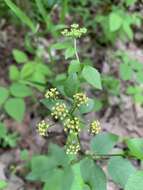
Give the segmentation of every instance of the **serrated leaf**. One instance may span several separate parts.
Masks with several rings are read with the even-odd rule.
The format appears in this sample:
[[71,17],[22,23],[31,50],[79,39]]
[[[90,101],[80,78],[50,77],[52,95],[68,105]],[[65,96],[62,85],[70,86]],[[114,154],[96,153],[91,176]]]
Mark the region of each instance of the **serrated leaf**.
[[90,190],[106,190],[107,188],[106,186],[107,182],[105,174],[101,168],[92,160],[88,158],[84,158],[86,159],[82,160],[80,165],[81,167],[81,174],[84,181],[89,187]]
[[34,73],[35,69],[35,65],[34,62],[30,62],[28,63],[23,66],[20,74],[22,79],[26,79],[30,77],[32,77],[30,76]]
[[65,59],[67,59],[73,57],[75,53],[75,49],[72,47],[68,47],[70,48],[66,49],[65,54]]
[[130,65],[126,64],[120,64],[120,75],[123,80],[130,80],[132,76],[132,69]]
[[143,188],[143,171],[138,171],[136,172],[132,175],[131,175],[126,184],[125,189],[126,190],[142,190]]
[[25,111],[25,103],[23,99],[17,98],[12,98],[8,99],[4,106],[4,108],[7,114],[9,115],[14,119],[19,122],[21,122],[23,119]]
[[114,12],[110,14],[109,17],[109,27],[111,32],[114,32],[120,29],[121,25],[122,25],[122,21],[123,21],[119,14],[118,14]]
[[68,71],[69,75],[71,73],[79,72],[81,70],[81,66],[79,61],[75,60],[71,61],[71,62],[69,66]]
[[23,52],[17,49],[14,49],[13,52],[14,59],[15,59],[17,63],[24,63],[28,61],[28,59],[27,55]]
[[96,154],[108,154],[113,148],[117,142],[119,137],[117,135],[110,133],[102,132],[104,133],[101,133],[92,138],[90,146],[91,150]]
[[143,138],[134,138],[126,140],[126,143],[130,151],[131,155],[132,155],[139,159],[143,160]]
[[0,87],[0,106],[5,102],[9,95],[9,91],[5,88],[4,87]]
[[108,163],[108,171],[110,175],[111,176],[113,181],[118,184],[123,188],[124,188],[128,179],[136,170],[131,163],[127,160],[121,157],[114,157],[110,159]]
[[64,84],[64,90],[67,95],[71,97],[72,96],[78,91],[80,85],[77,74],[76,73],[72,73],[71,75],[70,73],[67,79]]
[[102,87],[100,75],[99,73],[95,68],[88,65],[87,65],[85,66],[84,67],[82,73],[82,77],[90,84],[94,87],[98,89],[102,89]]
[[18,69],[15,65],[13,65],[9,67],[9,76],[10,80],[15,81],[17,81],[19,79],[20,75],[20,73]]
[[30,88],[23,84],[19,83],[13,83],[10,87],[10,92],[13,96],[22,98],[23,97],[31,96],[32,94],[32,92]]

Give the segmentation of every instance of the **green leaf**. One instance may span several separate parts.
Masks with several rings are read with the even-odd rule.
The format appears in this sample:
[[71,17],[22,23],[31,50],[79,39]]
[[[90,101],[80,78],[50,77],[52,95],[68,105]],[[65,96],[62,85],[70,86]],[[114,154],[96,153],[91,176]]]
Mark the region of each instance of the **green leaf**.
[[14,59],[15,59],[17,63],[24,63],[28,61],[28,59],[27,55],[23,52],[17,49],[14,49],[13,52]]
[[0,190],[4,190],[8,185],[8,183],[4,180],[0,180]]
[[0,87],[0,106],[5,102],[9,95],[9,91],[5,88],[4,87]]
[[110,31],[113,32],[114,32],[120,29],[121,25],[122,25],[122,21],[123,21],[119,14],[118,14],[114,12],[110,14],[109,17],[109,23]]
[[132,76],[132,69],[130,65],[126,64],[120,64],[120,75],[123,80],[130,80]]
[[65,54],[65,59],[67,59],[73,57],[75,53],[75,51],[73,47],[68,47],[70,48],[66,49]]
[[90,84],[94,87],[98,89],[102,89],[101,80],[99,72],[94,68],[90,66],[86,65],[87,66],[84,66],[82,73],[82,77]]
[[2,138],[6,136],[7,134],[7,129],[4,124],[0,122],[0,138]]
[[127,35],[130,40],[133,40],[133,36],[134,36],[133,32],[128,22],[124,21],[123,25],[123,29],[124,31]]
[[59,43],[54,44],[53,43],[52,48],[59,50],[66,49],[72,46],[70,44],[69,42],[61,42]]
[[137,82],[142,83],[143,83],[143,72],[141,71],[140,71],[136,73],[136,78]]
[[71,97],[72,96],[78,91],[80,83],[79,82],[78,77],[76,73],[71,73],[73,74],[70,74],[65,82],[64,87],[64,91],[65,91],[67,95]]
[[88,105],[81,105],[79,109],[80,111],[80,113],[85,114],[85,113],[89,113],[89,112],[93,111],[94,107],[95,104],[93,99],[89,99],[88,101]]
[[23,84],[19,83],[13,83],[10,87],[10,92],[13,96],[22,98],[25,97],[33,95],[32,94],[32,92],[30,88]]
[[131,163],[127,160],[121,157],[114,157],[110,159],[108,163],[108,171],[110,175],[111,176],[113,181],[118,184],[123,188],[124,188],[128,179],[136,170]]
[[117,135],[110,133],[102,132],[104,133],[101,133],[97,135],[93,138],[92,138],[90,146],[91,150],[96,154],[108,154],[110,152],[117,142],[119,137]]
[[126,184],[125,189],[126,190],[142,190],[143,188],[143,171],[138,171],[136,172],[132,175],[131,175]]
[[75,60],[72,60],[69,66],[68,71],[69,74],[73,73],[78,72],[81,70],[81,66],[79,61]]
[[30,62],[26,64],[25,63],[22,69],[20,74],[22,79],[26,79],[30,77],[32,77],[30,76],[34,73],[35,69],[35,65],[34,62]]
[[80,166],[81,164],[81,174],[84,181],[88,186],[89,188],[87,189],[94,190],[105,190],[107,189],[106,184],[107,182],[105,174],[101,168],[92,160],[88,158],[84,158],[86,159],[82,160]]
[[23,120],[25,109],[25,103],[23,99],[17,98],[12,98],[8,99],[4,106],[5,110],[8,114],[9,115],[14,119],[19,122],[21,122]]
[[20,73],[18,69],[15,65],[13,65],[9,67],[9,77],[11,81],[17,81],[19,79],[20,75]]
[[35,23],[34,25],[32,21],[19,7],[10,0],[4,0],[7,5],[15,14],[19,19],[31,29],[33,33],[36,31],[36,28]]
[[85,185],[84,181],[81,174],[80,164],[78,163],[79,164],[74,164],[72,167],[73,172],[74,176],[74,179],[72,183],[72,188],[71,186],[70,190],[83,190],[83,189]]
[[137,0],[125,0],[126,5],[129,6],[133,5]]
[[143,160],[143,138],[134,138],[126,140],[126,143],[130,151],[131,155],[132,155],[139,159]]

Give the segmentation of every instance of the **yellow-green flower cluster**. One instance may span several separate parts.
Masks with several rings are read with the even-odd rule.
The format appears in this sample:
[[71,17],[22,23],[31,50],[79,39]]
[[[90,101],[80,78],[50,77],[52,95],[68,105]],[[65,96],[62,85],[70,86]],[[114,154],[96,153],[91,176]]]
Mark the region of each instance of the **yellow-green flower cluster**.
[[65,104],[63,103],[56,103],[56,104],[52,109],[52,113],[51,114],[55,119],[59,119],[63,120],[67,115],[68,114],[68,110]]
[[49,127],[51,126],[48,124],[43,120],[38,124],[37,129],[40,136],[47,136],[47,132]]
[[77,107],[79,107],[83,104],[88,104],[88,100],[89,100],[87,96],[83,93],[77,93],[73,96],[74,102],[75,103]]
[[71,133],[78,134],[80,131],[80,122],[79,118],[75,117],[72,119],[67,119],[64,124],[65,128],[64,129],[65,132],[69,131]]
[[45,95],[45,98],[49,98],[48,99],[50,98],[53,99],[57,99],[59,94],[59,93],[56,88],[52,88],[48,90]]
[[80,149],[80,147],[79,143],[70,143],[66,145],[66,153],[69,154],[75,154],[76,155]]
[[101,130],[101,126],[99,121],[97,120],[93,121],[90,125],[89,133],[90,131],[90,133],[95,135],[99,133]]
[[87,30],[86,28],[80,28],[78,24],[72,24],[69,30],[68,29],[64,29],[62,32],[63,35],[68,37],[72,37],[79,38],[88,31]]

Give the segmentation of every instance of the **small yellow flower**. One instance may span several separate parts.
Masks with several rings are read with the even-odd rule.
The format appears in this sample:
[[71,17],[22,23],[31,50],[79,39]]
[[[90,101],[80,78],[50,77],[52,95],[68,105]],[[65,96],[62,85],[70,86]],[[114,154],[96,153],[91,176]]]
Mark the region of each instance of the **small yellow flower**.
[[99,133],[101,130],[101,126],[99,121],[97,120],[93,121],[90,125],[89,133],[90,131],[90,133],[95,135]]
[[51,126],[48,124],[43,120],[38,124],[37,129],[40,136],[47,136],[47,132],[49,127]]
[[78,24],[72,24],[70,28],[71,29],[65,29],[61,32],[62,34],[63,35],[67,37],[70,37],[79,38],[88,31],[87,30],[86,28],[80,28]]
[[67,119],[64,124],[65,127],[64,130],[66,132],[69,130],[70,133],[73,133],[78,134],[80,131],[80,122],[79,118],[75,117],[72,119]]
[[53,99],[57,99],[59,94],[59,93],[56,88],[52,88],[48,90],[45,95],[45,98],[49,98],[48,99],[50,98]]
[[77,93],[73,96],[74,100],[74,101],[77,107],[79,107],[83,104],[88,104],[88,102],[89,98],[83,93]]
[[74,154],[75,155],[79,152],[80,148],[80,144],[78,142],[74,143],[76,142],[70,142],[72,143],[67,143],[66,146],[66,154]]
[[65,104],[63,103],[56,103],[56,104],[52,109],[52,113],[51,114],[55,119],[59,119],[63,120],[67,115],[68,114],[68,110]]

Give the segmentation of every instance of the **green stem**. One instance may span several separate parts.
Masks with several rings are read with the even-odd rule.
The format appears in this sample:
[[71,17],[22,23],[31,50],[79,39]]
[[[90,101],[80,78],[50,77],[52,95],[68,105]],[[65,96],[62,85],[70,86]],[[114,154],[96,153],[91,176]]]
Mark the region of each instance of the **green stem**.
[[75,37],[74,39],[74,45],[75,55],[78,62],[80,62],[77,50],[77,43]]

